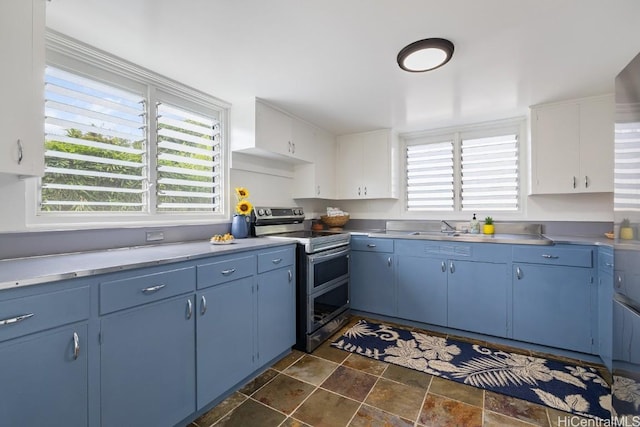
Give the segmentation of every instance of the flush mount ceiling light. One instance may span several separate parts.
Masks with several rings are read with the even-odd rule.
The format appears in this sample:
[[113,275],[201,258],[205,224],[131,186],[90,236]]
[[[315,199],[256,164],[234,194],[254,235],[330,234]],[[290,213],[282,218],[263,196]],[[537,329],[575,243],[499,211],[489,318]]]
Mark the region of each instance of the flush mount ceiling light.
[[403,48],[399,53],[397,57],[398,65],[404,70],[410,72],[423,72],[432,70],[440,67],[448,62],[452,57],[454,50],[454,46],[452,42],[448,40],[440,38],[429,38],[412,43]]

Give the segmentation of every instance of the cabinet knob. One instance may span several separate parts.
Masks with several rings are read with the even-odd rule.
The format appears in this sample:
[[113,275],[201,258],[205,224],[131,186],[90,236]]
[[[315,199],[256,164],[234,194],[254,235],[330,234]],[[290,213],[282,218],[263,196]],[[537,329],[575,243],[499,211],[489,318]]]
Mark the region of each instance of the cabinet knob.
[[193,305],[190,299],[188,299],[187,302],[187,319],[191,319],[193,312]]
[[519,281],[522,277],[522,269],[521,271],[520,267],[516,267],[516,276]]
[[584,180],[585,188],[588,188],[589,187],[589,183],[588,176],[585,176]]
[[367,188],[365,185],[364,190],[364,194],[366,197],[367,193]]
[[17,161],[19,165],[20,165],[23,159],[23,147],[22,143],[20,139],[18,139],[17,142],[18,152],[18,156]]
[[367,247],[370,248],[374,248],[378,245],[369,243],[368,245],[367,243]]
[[389,267],[393,266],[392,265],[392,258],[390,257],[388,257],[388,261],[387,262]]
[[221,271],[221,274],[227,276],[234,273],[237,270],[234,268],[230,268],[232,269],[229,269]]
[[318,185],[317,188],[317,195],[320,195],[321,193],[320,189],[320,185]]
[[201,315],[203,315],[206,313],[207,309],[207,302],[205,296],[201,296]]
[[577,184],[576,183],[576,178],[577,177],[573,176],[573,188],[575,189]]
[[442,272],[446,272],[446,264],[443,260],[441,263],[441,270]]
[[453,262],[451,260],[449,268],[450,272],[451,273],[453,274],[455,270],[455,267]]
[[275,258],[277,259],[272,259],[272,263],[275,264],[280,264],[278,263],[282,262],[283,259],[281,258]]
[[74,345],[73,356],[74,360],[77,360],[79,356],[80,352],[80,348],[79,337],[76,331],[75,333],[74,331],[73,336]]
[[160,290],[166,286],[165,284],[161,284],[159,285],[153,286],[142,289],[142,293],[147,294],[151,294],[156,292]]
[[552,255],[548,254],[542,254],[541,256],[546,259],[557,259],[560,257]]
[[361,194],[361,187],[358,187],[358,188],[357,192],[360,197]]
[[34,316],[34,313],[30,313],[28,314],[21,315],[14,317],[0,320],[0,326],[9,325],[23,321]]
[[292,282],[293,277],[292,275],[292,271],[290,270],[288,270],[288,278],[289,282]]

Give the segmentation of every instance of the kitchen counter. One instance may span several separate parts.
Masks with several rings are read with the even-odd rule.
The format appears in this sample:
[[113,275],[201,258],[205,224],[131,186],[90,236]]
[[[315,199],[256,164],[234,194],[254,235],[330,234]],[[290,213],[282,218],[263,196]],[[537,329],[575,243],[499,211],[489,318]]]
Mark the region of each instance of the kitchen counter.
[[0,290],[24,286],[88,276],[163,264],[237,252],[286,245],[292,242],[262,238],[236,239],[233,244],[221,245],[212,245],[208,241],[179,243],[97,251],[0,260]]

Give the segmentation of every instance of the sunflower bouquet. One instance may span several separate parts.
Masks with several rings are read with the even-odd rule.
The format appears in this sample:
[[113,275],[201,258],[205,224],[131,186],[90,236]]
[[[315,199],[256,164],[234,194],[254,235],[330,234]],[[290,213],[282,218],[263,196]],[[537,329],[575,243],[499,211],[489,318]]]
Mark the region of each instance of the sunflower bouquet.
[[249,195],[249,191],[243,187],[236,187],[235,190],[235,194],[237,201],[235,209],[237,214],[242,215],[250,215],[253,208],[251,203],[248,199]]

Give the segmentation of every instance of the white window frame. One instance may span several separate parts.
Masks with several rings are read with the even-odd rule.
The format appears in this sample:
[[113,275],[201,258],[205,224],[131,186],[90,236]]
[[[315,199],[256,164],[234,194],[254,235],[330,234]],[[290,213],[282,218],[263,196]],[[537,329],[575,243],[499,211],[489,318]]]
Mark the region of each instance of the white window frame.
[[[518,133],[518,171],[519,181],[518,210],[512,211],[480,211],[477,216],[479,220],[483,220],[485,216],[491,216],[495,219],[501,220],[508,219],[523,219],[526,215],[526,206],[528,183],[528,145],[527,122],[526,116],[507,119],[425,131],[405,133],[400,135],[401,143],[401,154],[399,158],[399,170],[402,171],[400,195],[402,204],[400,208],[402,218],[411,219],[436,220],[446,219],[459,220],[470,220],[473,212],[461,211],[461,185],[460,174],[461,142],[463,138],[476,138],[493,136],[511,132]],[[444,141],[448,139],[454,140],[454,211],[408,211],[407,206],[407,176],[406,151],[408,145],[421,144]]]
[[[126,89],[146,93],[148,104],[154,106],[158,98],[157,93],[161,93],[164,100],[182,108],[211,113],[217,113],[221,128],[221,146],[222,152],[220,169],[221,177],[220,212],[168,212],[156,213],[154,204],[148,212],[93,212],[89,213],[77,212],[40,212],[38,206],[38,189],[39,179],[32,179],[27,181],[26,196],[27,205],[26,216],[27,225],[31,228],[92,228],[115,225],[135,226],[195,224],[228,222],[231,215],[229,201],[229,165],[230,151],[228,137],[228,129],[230,104],[219,99],[184,85],[58,33],[47,30],[47,64],[70,72]],[[155,159],[155,126],[149,126],[147,134],[148,140],[148,159]],[[155,203],[155,191],[151,191],[150,203]],[[151,184],[155,178],[155,171],[151,170]]]

